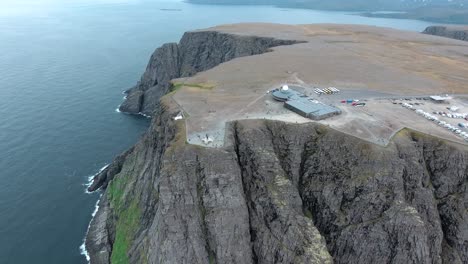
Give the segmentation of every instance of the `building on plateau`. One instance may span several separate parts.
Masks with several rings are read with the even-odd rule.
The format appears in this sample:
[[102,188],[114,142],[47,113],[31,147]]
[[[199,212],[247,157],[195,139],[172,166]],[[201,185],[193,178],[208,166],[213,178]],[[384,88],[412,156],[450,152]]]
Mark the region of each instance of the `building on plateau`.
[[275,100],[282,102],[284,102],[295,98],[298,97],[298,93],[297,92],[290,89],[289,88],[287,85],[283,85],[281,89],[277,89],[273,91],[272,95]]
[[275,100],[284,102],[284,107],[304,117],[309,118],[313,120],[320,120],[341,114],[341,110],[336,107],[324,104],[315,100],[292,89],[285,85],[280,89],[278,89],[272,92],[272,95]]
[[444,103],[448,100],[452,99],[451,97],[447,96],[443,96],[433,95],[435,96],[430,96],[430,99],[435,102],[438,103]]

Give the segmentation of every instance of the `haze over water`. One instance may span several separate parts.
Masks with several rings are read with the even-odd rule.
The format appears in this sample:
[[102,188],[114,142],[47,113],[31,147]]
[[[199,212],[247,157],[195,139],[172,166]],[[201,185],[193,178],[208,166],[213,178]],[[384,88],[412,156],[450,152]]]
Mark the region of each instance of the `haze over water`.
[[418,21],[366,18],[338,12],[325,12],[306,10],[283,9],[266,6],[221,6],[193,5],[177,1],[73,0],[69,1],[49,0],[0,1],[0,263],[87,263],[79,250],[99,194],[85,194],[85,185],[89,176],[94,174],[115,156],[136,142],[149,124],[147,119],[114,112],[122,100],[122,91],[136,83],[142,73],[153,50],[162,43],[178,41],[184,31],[227,23],[243,22],[310,23],[345,23],[377,25],[417,31],[423,30],[429,23]]

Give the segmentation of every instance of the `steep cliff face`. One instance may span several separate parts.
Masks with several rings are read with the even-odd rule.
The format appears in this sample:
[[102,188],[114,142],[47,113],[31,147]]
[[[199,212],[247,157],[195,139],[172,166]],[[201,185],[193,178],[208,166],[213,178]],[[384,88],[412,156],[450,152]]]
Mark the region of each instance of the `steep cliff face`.
[[[127,255],[133,245],[138,246],[138,253],[148,248],[146,244],[135,245],[136,238],[134,234],[145,232],[155,215],[159,199],[159,177],[153,177],[160,174],[164,154],[168,148],[169,142],[175,141],[175,130],[177,126],[171,120],[171,107],[160,107],[160,114],[153,119],[150,127],[147,132],[134,147],[118,157],[106,169],[96,176],[90,191],[101,187],[106,190],[99,203],[99,209],[90,226],[86,241],[86,247],[91,257],[91,263],[110,263],[111,259],[116,263],[128,263],[129,259]],[[145,241],[138,240],[138,244]],[[131,263],[143,263],[133,261]]]
[[428,26],[422,33],[427,34],[439,36],[451,38],[459,40],[468,41],[468,29],[467,27],[463,28],[457,27],[453,28],[445,26]]
[[191,75],[233,58],[267,51],[269,47],[293,42],[253,37],[242,37],[210,32],[186,33],[180,44],[167,44],[156,51],[140,83],[130,91],[124,107],[134,107],[132,112],[155,113],[150,128],[135,146],[115,159],[113,163],[96,177],[89,190],[104,189],[97,214],[92,220],[85,244],[93,263],[357,263],[468,263],[468,148],[408,130],[398,133],[387,147],[379,146],[317,124],[297,124],[260,120],[244,120],[228,124],[225,148],[205,148],[187,144],[184,120],[173,120],[180,110],[170,97],[166,96],[172,78]]
[[238,57],[249,56],[266,52],[272,47],[297,43],[297,41],[251,36],[242,36],[217,32],[218,31],[197,31],[195,32],[188,32],[184,34],[179,44],[173,43],[166,44],[156,50],[151,57],[146,70],[137,85],[127,91],[126,99],[120,107],[120,111],[136,114],[142,113],[151,117],[157,108],[160,98],[167,93],[170,87],[170,80],[175,78],[191,76],[198,72],[210,69],[222,63]]
[[209,149],[185,144],[183,121],[173,122],[169,108],[165,108],[146,135],[127,156],[121,170],[110,183],[100,203],[100,209],[88,234],[87,247],[94,263],[176,263],[433,263],[466,263],[468,259],[468,217],[467,208],[468,149],[411,131],[401,131],[389,146],[383,148],[322,126],[310,124],[300,125],[269,121],[239,121],[231,124],[228,132],[229,144],[225,149]]

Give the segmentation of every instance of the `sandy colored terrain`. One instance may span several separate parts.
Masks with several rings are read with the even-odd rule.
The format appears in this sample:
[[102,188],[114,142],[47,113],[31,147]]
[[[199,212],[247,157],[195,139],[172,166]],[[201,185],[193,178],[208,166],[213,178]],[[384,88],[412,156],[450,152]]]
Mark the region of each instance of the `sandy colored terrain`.
[[[326,87],[333,86],[342,90],[342,94],[331,96],[322,96],[319,100],[338,106],[343,110],[343,114],[320,122],[352,135],[381,144],[386,144],[394,132],[405,126],[449,139],[462,142],[460,138],[412,112],[387,100],[375,100],[379,98],[390,98],[408,95],[454,94],[468,94],[468,43],[460,41],[416,33],[368,26],[340,25],[295,25],[255,24],[237,24],[220,26],[212,29],[235,34],[264,36],[305,41],[299,44],[277,47],[268,53],[235,59],[189,78],[173,80],[174,82],[189,84],[172,95],[174,99],[188,115],[186,119],[188,139],[192,144],[202,144],[201,139],[207,134],[215,140],[213,146],[223,145],[225,122],[239,119],[263,118],[293,122],[313,122],[283,108],[282,104],[275,101],[265,92],[286,83],[303,87],[305,93],[314,95],[312,87]],[[339,101],[349,97],[368,100],[368,106],[359,109],[348,106],[341,106]],[[462,104],[464,102],[455,100],[451,104]]]

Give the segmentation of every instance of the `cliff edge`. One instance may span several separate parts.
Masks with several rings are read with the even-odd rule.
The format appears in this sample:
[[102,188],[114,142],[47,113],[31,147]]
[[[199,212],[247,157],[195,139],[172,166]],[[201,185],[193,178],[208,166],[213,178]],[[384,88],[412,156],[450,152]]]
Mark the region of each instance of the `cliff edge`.
[[146,70],[141,79],[134,87],[126,91],[127,96],[123,103],[119,108],[120,111],[134,114],[140,113],[151,117],[159,102],[159,98],[167,93],[170,87],[170,81],[176,78],[192,76],[196,73],[210,69],[224,62],[240,57],[253,55],[268,52],[270,48],[282,45],[290,45],[298,42],[294,40],[284,40],[266,37],[248,36],[241,36],[233,34],[228,34],[215,31],[202,31],[198,32],[186,32],[179,43],[168,43],[159,48],[152,54]]
[[381,147],[319,125],[309,124],[297,125],[274,121],[238,121],[231,124],[228,132],[230,143],[225,149],[210,149],[187,144],[184,137],[183,121],[174,121],[170,109],[166,109],[154,121],[150,130],[128,155],[119,173],[114,176],[100,202],[100,208],[92,223],[86,244],[93,263],[355,263],[467,263],[468,223],[467,203],[468,151],[466,147],[456,145],[411,131],[401,131],[389,146]]
[[[468,146],[407,129],[397,132],[385,147],[317,123],[296,124],[272,120],[234,120],[226,123],[224,147],[210,148],[189,144],[186,119],[175,119],[183,110],[173,96],[178,93],[170,79],[181,76],[189,76],[236,57],[258,54],[268,51],[271,46],[305,43],[296,37],[291,40],[202,31],[186,34],[180,44],[166,44],[155,52],[140,83],[130,91],[122,109],[152,114],[151,126],[138,143],[120,156],[95,178],[90,190],[104,188],[98,211],[91,223],[86,239],[86,248],[93,264],[122,263],[451,263],[468,263]],[[188,87],[198,93],[211,91],[198,87]],[[260,57],[256,60],[268,64],[268,57]],[[241,72],[242,67],[235,63],[234,68]],[[240,78],[233,72],[231,79]],[[308,33],[320,35],[322,31]]]
[[468,26],[437,26],[429,26],[422,32],[425,34],[440,36],[459,40],[468,41]]

